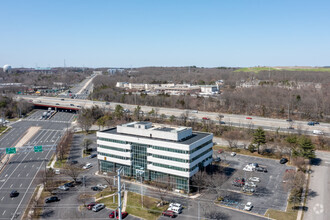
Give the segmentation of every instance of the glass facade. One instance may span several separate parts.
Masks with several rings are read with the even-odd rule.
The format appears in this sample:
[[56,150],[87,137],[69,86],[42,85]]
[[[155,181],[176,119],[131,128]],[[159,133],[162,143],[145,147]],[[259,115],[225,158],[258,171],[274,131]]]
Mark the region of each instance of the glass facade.
[[[131,158],[124,157],[116,155],[106,153],[98,152],[99,155],[125,160],[132,160],[132,166],[123,165],[109,161],[100,160],[100,172],[115,172],[119,167],[123,167],[123,174],[127,176],[132,176],[140,181],[140,176],[141,174],[144,180],[161,182],[172,188],[181,189],[187,192],[189,189],[189,178],[177,176],[166,173],[159,172],[155,171],[147,170],[147,165],[148,163],[156,166],[174,170],[186,172],[190,172],[194,170],[198,167],[203,166],[203,162],[213,157],[211,156],[206,158],[201,162],[189,169],[171,165],[171,161],[174,161],[182,163],[191,163],[213,150],[211,148],[201,153],[193,158],[189,160],[167,156],[165,152],[172,152],[184,154],[190,154],[195,152],[209,144],[212,143],[212,140],[206,142],[192,150],[191,151],[167,148],[158,146],[147,145],[138,143],[116,140],[105,138],[98,138],[99,140],[116,143],[123,144],[130,144],[131,150],[121,148],[117,147],[100,145],[98,147],[111,150],[125,152],[131,152]],[[147,156],[151,156],[158,159],[168,160],[167,164],[158,163],[147,161]],[[148,154],[146,150],[150,148],[164,151],[164,155],[154,154]]]

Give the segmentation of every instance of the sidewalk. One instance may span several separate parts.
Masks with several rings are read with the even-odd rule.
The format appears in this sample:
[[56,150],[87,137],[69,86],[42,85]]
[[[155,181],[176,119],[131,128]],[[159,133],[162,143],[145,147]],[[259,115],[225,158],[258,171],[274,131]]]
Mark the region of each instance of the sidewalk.
[[[308,188],[306,191],[306,189],[308,185],[308,179],[309,179],[308,177],[309,175],[307,171],[305,174],[305,182],[303,187],[303,191],[301,197],[302,195],[302,200],[300,204],[300,205],[302,208],[305,204],[305,198],[307,192],[308,194]],[[297,220],[301,220],[302,218],[303,211],[304,210],[300,209],[299,208],[297,216]],[[309,171],[311,168],[309,164],[308,169]]]
[[[188,198],[194,199],[200,196],[200,194],[196,194],[189,196],[185,194],[180,193],[172,191],[167,191],[167,193],[174,195],[183,197]],[[141,184],[140,182],[135,182],[127,180],[126,180],[122,178],[121,181],[124,182],[132,184],[135,184],[140,186]],[[146,184],[142,184],[143,186],[144,187],[154,190],[158,190],[158,188],[156,187],[151,186]],[[110,177],[102,174],[99,174],[98,170],[95,174],[96,176],[105,177]]]

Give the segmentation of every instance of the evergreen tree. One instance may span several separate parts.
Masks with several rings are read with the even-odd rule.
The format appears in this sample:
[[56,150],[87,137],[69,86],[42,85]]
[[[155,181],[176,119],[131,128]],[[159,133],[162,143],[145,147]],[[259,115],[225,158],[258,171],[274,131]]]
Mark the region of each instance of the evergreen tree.
[[298,140],[298,147],[295,151],[294,149],[294,155],[296,156],[300,156],[309,159],[315,158],[315,147],[312,142],[311,139],[305,136],[301,136]]
[[260,153],[259,150],[260,145],[265,144],[266,142],[266,138],[265,131],[260,127],[254,132],[253,137],[253,143],[258,145],[257,146],[258,154]]

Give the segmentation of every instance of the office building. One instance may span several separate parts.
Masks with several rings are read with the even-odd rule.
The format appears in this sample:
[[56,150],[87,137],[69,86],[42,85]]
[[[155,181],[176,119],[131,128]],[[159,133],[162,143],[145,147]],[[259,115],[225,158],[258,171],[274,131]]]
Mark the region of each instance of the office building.
[[99,169],[100,172],[113,172],[123,166],[123,175],[139,179],[142,175],[143,180],[166,183],[173,189],[183,190],[189,193],[189,183],[192,176],[212,162],[212,158],[213,134],[201,132],[193,132],[191,128],[187,127],[175,127],[166,125],[154,124],[150,122],[134,122],[123,124],[107,130],[97,132],[97,136]]

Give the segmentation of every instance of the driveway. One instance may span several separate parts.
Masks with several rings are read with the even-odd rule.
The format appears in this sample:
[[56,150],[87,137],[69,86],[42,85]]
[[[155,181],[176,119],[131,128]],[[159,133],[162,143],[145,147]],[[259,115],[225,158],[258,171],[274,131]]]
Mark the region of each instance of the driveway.
[[330,192],[330,152],[316,151],[316,155],[317,159],[313,160],[315,161],[311,167],[312,173],[310,177],[309,191],[308,196],[307,204],[308,210],[304,215],[304,219],[307,220],[313,219],[314,220],[326,220],[330,219],[330,196],[329,198]]

